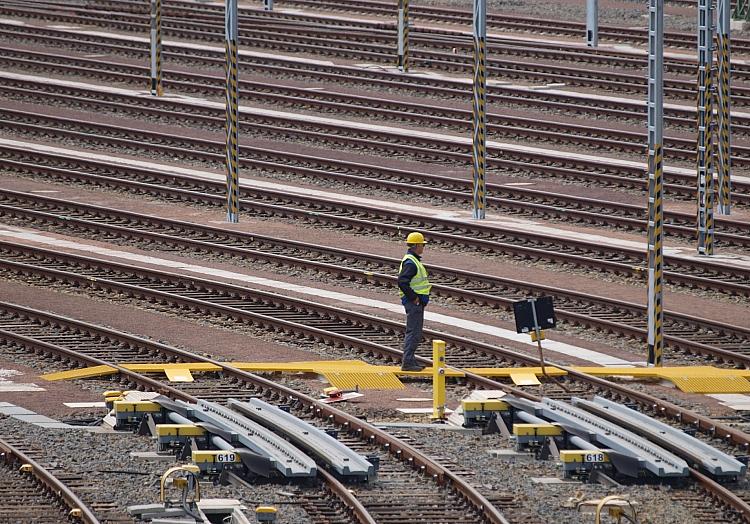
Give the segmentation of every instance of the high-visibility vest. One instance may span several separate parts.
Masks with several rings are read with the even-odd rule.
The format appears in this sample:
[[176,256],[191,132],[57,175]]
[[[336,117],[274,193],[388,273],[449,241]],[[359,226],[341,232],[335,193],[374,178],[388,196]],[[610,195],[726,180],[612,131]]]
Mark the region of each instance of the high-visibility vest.
[[[431,287],[431,285],[428,280],[428,274],[425,267],[418,258],[410,253],[407,253],[402,260],[399,269],[399,275],[403,269],[403,265],[406,260],[411,260],[415,265],[417,269],[417,274],[411,279],[410,284],[411,289],[418,295],[429,295]],[[399,293],[402,298],[404,294],[399,287]]]

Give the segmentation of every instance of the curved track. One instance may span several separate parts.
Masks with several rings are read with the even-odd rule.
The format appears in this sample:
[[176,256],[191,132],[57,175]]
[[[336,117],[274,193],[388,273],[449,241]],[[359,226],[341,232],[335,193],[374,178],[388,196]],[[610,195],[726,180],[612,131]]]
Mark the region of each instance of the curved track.
[[[282,387],[215,361],[209,361],[222,368],[221,374],[187,385],[187,389],[174,389],[152,379],[141,377],[101,358],[115,354],[124,346],[127,350],[117,360],[132,358],[134,351],[172,361],[207,361],[205,358],[172,349],[161,344],[137,338],[9,304],[3,304],[0,324],[11,326],[11,331],[0,328],[0,333],[5,340],[42,354],[61,355],[75,363],[87,365],[108,364],[115,368],[129,387],[147,387],[176,398],[187,399],[191,391],[208,400],[221,401],[231,396],[262,395],[288,404],[291,400],[296,408],[344,427],[348,433],[356,435],[359,439],[386,447],[396,458],[429,475],[440,483],[450,479],[452,485],[466,486],[460,478],[454,478],[443,468],[403,445],[397,448],[390,437],[368,427],[366,423]],[[578,373],[574,380],[585,382],[616,398],[638,401],[648,411],[679,420],[682,425],[694,427],[729,441],[745,450],[750,442],[750,436],[662,400],[598,379]],[[702,486],[734,511],[750,515],[750,509],[738,496],[731,493],[727,488],[699,478]],[[478,387],[500,388],[526,398],[537,398],[523,391],[470,374],[469,380]],[[325,328],[319,325],[314,328],[303,329],[300,334],[334,343],[343,336],[331,332],[323,336]],[[222,314],[237,317],[230,311],[238,306],[236,297],[230,305],[221,306]],[[55,344],[55,340],[64,340],[77,346],[77,351],[66,350]],[[294,330],[302,327],[289,320],[280,320],[285,330]],[[41,328],[44,340],[35,340],[34,335]],[[87,280],[108,286],[105,282],[88,276]],[[344,336],[341,342],[352,344],[352,337]],[[50,334],[50,330],[62,333],[62,339]],[[22,334],[12,333],[23,325]],[[481,497],[473,503],[486,504]],[[162,301],[170,302],[162,292]],[[201,309],[200,300],[193,305]],[[398,352],[390,350],[391,358]],[[414,487],[413,478],[408,484]],[[504,522],[501,518],[495,522]]]
[[[357,491],[361,501],[332,475],[323,474],[328,489],[338,497],[337,504],[351,517],[350,522],[369,524],[383,521],[384,515],[395,514],[405,522],[440,524],[459,522],[507,524],[501,513],[463,479],[406,443],[358,418],[289,388],[214,360],[147,340],[42,312],[5,303],[0,306],[0,337],[17,345],[42,354],[61,356],[79,365],[109,365],[116,368],[127,387],[145,388],[186,402],[195,402],[199,399],[222,403],[231,398],[245,400],[253,396],[261,396],[274,403],[290,405],[296,414],[316,425],[340,430],[344,439],[361,453],[377,453],[381,459],[378,479],[371,487],[359,486]],[[117,363],[132,362],[135,355],[147,356],[151,361],[206,362],[219,367],[222,372],[201,374],[195,382],[182,384],[178,387],[124,369]],[[424,495],[418,500],[411,499],[407,494],[417,489]],[[383,499],[391,502],[387,508],[377,503]],[[412,470],[419,475],[408,475]]]
[[51,472],[25,453],[21,448],[3,439],[0,439],[0,507],[2,507],[2,519],[6,522],[28,522],[56,524],[66,522],[82,522],[86,524],[96,524],[100,522],[88,505],[84,504],[68,486]]

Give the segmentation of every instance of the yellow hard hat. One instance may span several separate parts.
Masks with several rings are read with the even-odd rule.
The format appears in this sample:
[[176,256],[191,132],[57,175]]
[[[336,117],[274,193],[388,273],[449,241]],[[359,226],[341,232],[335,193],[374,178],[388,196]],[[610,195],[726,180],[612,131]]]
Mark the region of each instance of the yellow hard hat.
[[422,233],[416,232],[412,232],[407,236],[406,243],[409,244],[425,244],[426,242]]

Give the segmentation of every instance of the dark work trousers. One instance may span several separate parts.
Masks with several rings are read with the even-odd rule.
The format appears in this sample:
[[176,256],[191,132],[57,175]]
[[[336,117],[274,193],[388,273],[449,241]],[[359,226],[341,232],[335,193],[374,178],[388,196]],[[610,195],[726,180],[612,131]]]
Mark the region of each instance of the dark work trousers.
[[403,361],[402,365],[415,364],[415,352],[422,338],[422,334],[424,318],[424,306],[420,304],[418,305],[411,302],[406,302],[405,307],[407,317],[406,324],[406,331],[403,349]]

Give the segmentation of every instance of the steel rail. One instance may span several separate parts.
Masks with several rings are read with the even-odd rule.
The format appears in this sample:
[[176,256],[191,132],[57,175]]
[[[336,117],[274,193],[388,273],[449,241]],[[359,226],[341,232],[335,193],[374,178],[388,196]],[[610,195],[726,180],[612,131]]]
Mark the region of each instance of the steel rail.
[[[599,386],[603,390],[608,390],[623,399],[634,400],[648,410],[660,416],[679,420],[683,423],[694,425],[698,429],[728,440],[746,450],[750,442],[750,435],[713,421],[709,418],[695,413],[666,401],[601,379],[584,375],[571,370],[571,375],[575,377]],[[81,327],[95,331],[101,330],[107,338],[113,335],[120,340],[128,340],[132,345],[143,344],[156,347],[160,351],[172,351],[169,347],[162,344],[90,325],[83,322],[41,312],[20,306],[1,304],[0,307],[13,309],[33,317],[43,317],[45,321]],[[171,388],[146,377],[142,377],[116,365],[106,364],[116,368],[123,375],[138,383],[144,383],[162,393],[175,398],[184,398],[185,393]],[[714,483],[704,481],[705,477],[692,475],[703,485],[727,504],[739,511],[743,511],[743,502],[727,489]],[[524,398],[539,401],[539,397],[513,387],[470,374],[468,379],[479,387],[498,388]],[[71,358],[71,352],[47,342],[40,342],[24,337],[18,340],[21,344],[36,347],[40,352],[51,351],[57,353],[61,350]],[[195,355],[195,361],[207,361],[221,367],[225,373],[238,376],[244,379],[251,374],[234,369],[221,362],[217,362],[202,356]],[[277,389],[278,385],[252,375],[252,381],[258,379],[266,385]],[[331,409],[327,404],[313,408],[323,415],[327,415],[326,409]],[[334,414],[333,418],[338,422],[349,421],[346,414],[340,415]],[[89,364],[98,365],[101,361],[97,359],[90,359]],[[73,353],[72,358],[77,361],[82,361],[81,356]],[[353,423],[362,423],[359,419],[354,418]],[[390,436],[388,434],[381,443],[385,443]],[[178,354],[189,354],[179,350]],[[321,404],[311,398],[312,403]],[[401,458],[412,458],[407,454]],[[291,397],[287,392],[283,393]]]
[[[363,441],[380,445],[399,460],[430,477],[440,486],[456,486],[458,492],[469,501],[490,522],[496,524],[508,524],[501,513],[474,488],[447,468],[434,461],[412,446],[361,419],[290,388],[251,373],[240,370],[223,362],[127,334],[39,311],[4,303],[0,307],[5,308],[14,307],[31,316],[42,316],[97,332],[102,331],[108,336],[115,335],[117,339],[183,356],[187,362],[201,362],[211,364],[221,369],[223,374],[254,385],[264,392],[271,391],[276,395],[301,403],[318,418],[324,418],[356,435]],[[198,398],[162,382],[129,370],[117,364],[97,358],[93,358],[50,342],[0,330],[1,337],[23,347],[32,348],[37,352],[61,355],[89,366],[110,366],[128,380],[168,397],[195,403]],[[348,489],[344,489],[344,504],[351,508],[362,524],[371,524],[375,520]],[[339,488],[332,486],[332,491],[338,494]]]
[[[330,17],[323,18],[315,17],[316,13],[281,13],[277,11],[267,12],[245,8],[240,10],[240,20],[284,20],[299,23],[314,17],[317,26],[332,26],[367,27],[372,24],[378,27],[392,27],[393,23],[389,20],[394,8],[386,2],[340,2],[299,0],[285,2],[292,5],[303,5],[318,10],[348,11],[352,8],[361,12],[373,12],[388,17],[381,22],[374,20],[365,22],[349,19],[342,20]],[[585,24],[560,20],[548,20],[503,14],[488,13],[488,23],[495,31],[504,30],[515,30],[579,36],[584,33]],[[55,6],[62,8],[62,13],[81,11],[83,16],[88,13],[112,16],[116,14],[123,18],[130,17],[132,21],[145,14],[142,5],[128,11],[122,11],[123,3],[97,5],[97,10],[64,4],[45,2],[48,11]],[[471,12],[428,6],[415,6],[415,12],[424,20],[429,20],[462,24],[471,23]],[[174,12],[184,13],[185,17],[196,18],[206,21],[214,20],[216,16],[206,15],[210,10],[216,14],[219,10],[212,6],[198,6],[174,2],[166,12],[172,16]],[[599,29],[601,36],[620,41],[625,37],[643,43],[646,39],[646,32],[640,29],[602,25]],[[695,37],[689,33],[667,32],[665,36],[667,45],[678,47],[686,47]],[[38,4],[16,0],[8,0],[5,4],[30,10],[32,7],[35,14],[42,15],[46,12],[37,10]],[[742,50],[750,47],[750,39],[737,39],[737,47]],[[693,0],[675,0],[688,3]]]
[[[40,262],[36,265],[2,256],[0,267],[20,275],[31,274],[85,288],[89,287],[122,294],[151,302],[168,304],[181,310],[231,318],[244,323],[261,326],[274,331],[300,335],[310,339],[339,347],[350,347],[369,355],[378,355],[385,359],[400,360],[401,350],[382,344],[383,336],[403,332],[403,324],[334,307],[228,284],[85,257],[0,242],[0,249],[7,253],[27,254]],[[573,379],[586,384],[599,392],[606,391],[618,398],[633,401],[650,411],[692,427],[747,450],[750,443],[750,435],[662,399],[555,363]],[[425,330],[427,340],[437,338],[447,341],[449,352],[455,347],[463,347],[469,354],[486,354],[516,365],[535,366],[540,362],[533,356],[440,332]],[[492,389],[499,388],[531,399],[524,391],[465,371],[467,378],[476,385]],[[248,309],[250,296],[259,306],[258,312]],[[323,322],[304,323],[311,318],[327,319]],[[429,359],[419,356],[417,360],[430,365]],[[391,335],[397,347],[401,338]],[[51,267],[40,265],[44,260],[50,261]],[[352,334],[350,327],[356,327],[358,334]],[[219,302],[210,301],[213,296],[218,296]],[[273,316],[276,310],[283,312],[278,316]],[[182,286],[186,291],[182,292],[176,286]]]
[[[458,143],[450,136],[418,139],[408,137],[399,132],[371,131],[363,129],[352,130],[340,125],[316,123],[305,123],[302,127],[299,120],[291,116],[279,116],[254,117],[243,124],[269,136],[296,135],[299,139],[392,153],[411,154],[420,157],[428,156],[440,161],[469,162],[470,157],[466,145]],[[503,170],[516,168],[553,177],[565,176],[566,179],[592,181],[599,184],[629,187],[644,190],[645,186],[641,170],[636,167],[617,166],[613,167],[606,164],[606,160],[569,159],[566,155],[550,150],[533,151],[509,150],[504,147],[490,147],[489,151],[493,153],[488,162],[493,169]],[[159,100],[160,109],[154,111],[158,114],[165,115],[165,107],[179,111],[182,118],[215,119],[216,109],[200,108],[182,102]],[[665,186],[670,194],[688,198],[694,198],[694,177],[685,173],[667,171],[665,175],[668,182]],[[734,203],[739,204],[750,203],[750,185],[737,181],[734,185]],[[108,98],[120,99],[124,98],[135,103],[138,112],[150,112],[150,105],[156,103],[139,97],[127,97],[123,95],[109,95]],[[186,115],[196,111],[204,113],[202,117]],[[85,90],[75,89],[79,93]]]
[[[245,28],[245,35],[240,38],[240,44],[292,51],[302,50],[309,53],[331,54],[373,60],[390,61],[392,52],[390,43],[391,37],[382,37],[379,44],[372,43],[376,35],[363,35],[358,42],[349,32],[345,32],[344,41],[336,40],[340,33],[316,36],[316,32],[308,30],[307,35],[298,30],[293,38],[288,31],[274,31],[263,22],[259,27]],[[495,58],[488,60],[488,72],[498,76],[514,78],[527,78],[555,82],[564,81],[569,84],[579,86],[593,86],[614,91],[639,92],[644,90],[641,76],[569,68],[550,63],[531,63],[527,61],[510,61]],[[208,25],[192,21],[180,24],[163,18],[163,31],[174,36],[212,41],[218,40],[221,34],[221,24]],[[467,57],[457,54],[431,52],[426,50],[414,49],[412,53],[414,61],[433,68],[449,70],[469,71],[471,66]],[[665,93],[678,98],[691,99],[693,94],[693,81],[671,80],[665,83]],[[734,86],[731,94],[734,105],[739,106],[750,104],[750,89]],[[134,22],[119,22],[107,16],[99,19],[84,19],[83,22],[93,22],[110,28],[114,26],[132,30]],[[80,23],[79,18],[53,13],[45,10],[38,13],[40,18]],[[9,7],[0,7],[0,12],[14,10]]]
[[[395,276],[380,272],[398,266],[398,260],[365,253],[354,255],[343,250],[226,230],[219,228],[110,209],[106,210],[93,206],[22,193],[0,191],[0,196],[13,196],[28,203],[22,208],[10,204],[0,204],[0,216],[11,216],[22,219],[26,225],[33,222],[102,235],[106,238],[117,238],[140,241],[161,246],[180,247],[198,253],[210,251],[246,259],[260,260],[278,265],[299,267],[377,286],[395,287]],[[513,301],[528,295],[549,295],[556,298],[558,318],[573,324],[644,340],[647,332],[641,327],[646,308],[641,305],[558,288],[431,265],[433,289],[437,295],[457,298],[464,302],[485,304],[494,308],[511,309]],[[750,367],[750,356],[738,352],[744,344],[750,354],[750,329],[711,322],[699,317],[668,311],[665,315],[668,347],[685,353],[707,355],[725,362]],[[357,260],[356,267],[339,265],[336,260],[353,258]],[[299,256],[295,252],[313,254]],[[750,296],[750,289],[745,289],[746,296]],[[292,250],[290,254],[278,253]],[[712,332],[712,340],[706,340]]]
[[[356,231],[373,231],[401,238],[405,229],[421,229],[429,233],[433,241],[447,245],[471,246],[480,253],[504,254],[528,260],[550,260],[614,273],[642,277],[643,253],[636,249],[614,248],[574,240],[566,241],[564,246],[555,238],[544,235],[523,233],[507,228],[469,224],[454,220],[431,218],[404,212],[388,214],[381,209],[358,205],[346,205],[310,197],[298,197],[284,192],[243,188],[241,194],[243,208],[260,215],[300,219],[313,224],[332,224]],[[120,187],[172,198],[218,204],[224,192],[220,183],[180,177],[173,174],[160,174],[156,169],[142,170],[120,164],[74,160],[66,156],[39,152],[18,151],[11,147],[0,146],[6,170],[43,175],[57,179],[84,181],[110,187]],[[736,273],[736,268],[707,261],[665,257],[665,262],[670,269],[666,276],[669,283],[721,290],[723,284],[702,276],[707,270]],[[12,151],[29,161],[8,160],[8,152]],[[40,160],[66,166],[64,170],[39,164]],[[93,167],[105,170],[106,176],[94,175],[87,173]],[[78,165],[78,169],[70,169],[70,165]],[[165,180],[173,187],[163,186]],[[701,277],[695,278],[696,271]]]
[[[303,64],[280,57],[264,57],[262,62],[245,60],[240,62],[243,70],[248,70],[309,76],[316,79],[326,78],[332,81],[349,83],[356,82],[402,90],[406,88],[419,88],[422,95],[425,91],[435,95],[452,97],[461,96],[468,90],[467,84],[459,80],[443,79],[419,76],[404,76],[389,72],[341,65],[332,66],[316,63]],[[599,116],[605,114],[615,117],[637,118],[641,122],[646,111],[642,102],[624,99],[582,98],[560,92],[519,90],[509,86],[498,92],[494,90],[487,94],[491,102],[533,105],[578,112],[589,107]],[[103,41],[103,37],[70,33],[64,30],[44,28],[29,28],[10,26],[9,31],[21,38],[23,31],[32,33],[35,40],[42,34],[60,35],[51,38],[59,45],[82,47],[98,52],[107,49],[118,54],[134,54],[139,57],[148,51],[141,43],[108,37],[107,41],[117,41],[117,46]],[[169,55],[172,60],[184,60],[189,57],[191,61],[201,60],[217,64],[221,62],[219,48],[215,51],[188,49],[175,46],[165,46],[165,56]],[[694,116],[687,117],[679,115],[695,115],[695,108],[667,107],[665,111],[665,121],[681,127],[694,127]],[[741,133],[747,126],[741,114],[732,119],[735,133]],[[171,70],[170,74],[179,73]]]
[[[468,201],[471,197],[471,181],[457,178],[410,171],[389,169],[381,166],[360,164],[338,160],[331,160],[243,145],[241,166],[309,177],[316,180],[325,179],[404,193],[436,196],[449,203],[458,200]],[[0,127],[25,134],[49,136],[53,134],[79,140],[89,145],[94,143],[169,154],[173,157],[188,157],[216,163],[223,162],[223,142],[85,121],[78,119],[40,115],[0,107]],[[498,210],[545,217],[553,216],[569,221],[614,227],[626,230],[645,230],[644,208],[637,206],[490,183],[486,187],[493,192],[488,198],[488,203]],[[750,224],[720,217],[717,222],[722,231],[715,233],[716,242],[723,245],[750,246]],[[693,241],[695,217],[686,213],[666,212],[665,217],[665,231],[669,235]],[[322,168],[311,169],[311,163],[317,163]],[[356,170],[356,174],[345,173]]]
[[[517,31],[542,32],[546,35],[553,34],[577,36],[585,34],[586,24],[572,21],[532,18],[504,14],[488,13],[488,27],[495,31]],[[364,13],[389,15],[393,12],[389,2],[361,0],[284,0],[284,4],[303,6],[314,10],[351,11]],[[462,24],[471,23],[471,12],[442,7],[420,5],[413,8],[415,18],[419,19]],[[607,39],[621,41],[625,38],[640,43],[646,43],[647,33],[646,29],[599,25],[599,36],[601,40]],[[674,47],[693,47],[696,40],[693,33],[665,32],[665,44]],[[735,49],[739,52],[750,50],[750,40],[738,38]]]
[[[328,112],[334,110],[343,113],[362,115],[370,118],[377,117],[391,121],[400,120],[422,126],[441,128],[447,126],[460,131],[468,126],[468,110],[412,102],[406,105],[401,101],[357,95],[321,92],[281,85],[248,81],[241,81],[243,91],[256,100],[298,109],[305,106]],[[644,154],[643,133],[563,123],[547,120],[511,116],[495,113],[488,113],[490,136],[506,136],[535,139],[544,142],[584,145],[600,150],[622,151],[639,155]],[[66,70],[74,75],[75,64],[81,63],[95,68],[82,68],[78,74],[112,75],[114,67],[120,72],[119,79],[134,84],[140,84],[147,68],[143,67],[106,64],[102,61],[70,59]],[[221,94],[223,88],[215,77],[170,72],[169,85],[180,90],[195,91],[199,89],[209,96]],[[48,54],[25,51],[11,51],[6,48],[0,60],[8,63],[10,67],[17,67],[24,63],[30,68],[43,68]],[[666,156],[670,158],[694,161],[694,144],[688,139],[675,137],[667,139]],[[750,166],[750,148],[737,144],[733,149],[732,163],[737,168]],[[52,68],[61,68],[60,60],[56,59]]]
[[[53,498],[64,503],[70,510],[80,512],[79,516],[70,518],[82,521],[86,524],[99,524],[100,522],[94,513],[64,482],[57,478],[48,470],[7,441],[0,439],[0,456],[4,462],[9,463],[15,462],[22,465],[27,465],[31,466],[31,474],[44,488]],[[16,501],[22,504],[23,501]]]
[[728,506],[739,513],[746,522],[750,522],[750,505],[744,500],[727,488],[704,474],[690,467],[690,475],[709,496]]

